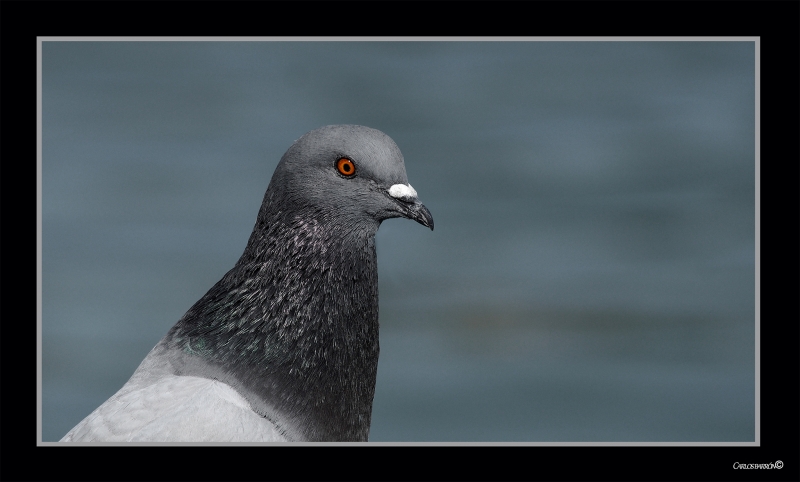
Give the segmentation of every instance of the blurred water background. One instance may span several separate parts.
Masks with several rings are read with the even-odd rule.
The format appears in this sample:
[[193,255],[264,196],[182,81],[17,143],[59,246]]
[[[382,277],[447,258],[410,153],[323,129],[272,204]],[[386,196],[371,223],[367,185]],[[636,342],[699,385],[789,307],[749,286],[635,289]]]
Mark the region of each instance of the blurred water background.
[[123,385],[144,357],[182,314],[235,263],[245,246],[270,177],[282,154],[301,134],[325,124],[362,124],[387,132],[404,153],[409,180],[436,219],[434,233],[408,220],[386,220],[377,234],[380,286],[381,353],[370,440],[375,441],[706,441],[755,441],[755,45],[747,41],[275,42],[45,41],[42,48],[43,190],[42,440],[55,441]]

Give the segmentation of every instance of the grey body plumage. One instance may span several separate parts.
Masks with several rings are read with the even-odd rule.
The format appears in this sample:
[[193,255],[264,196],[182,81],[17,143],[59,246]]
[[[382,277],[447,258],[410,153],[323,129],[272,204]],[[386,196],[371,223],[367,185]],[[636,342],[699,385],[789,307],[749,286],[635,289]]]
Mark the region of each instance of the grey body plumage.
[[[269,427],[270,437],[292,441],[364,441],[368,438],[379,354],[378,291],[375,235],[382,220],[393,217],[407,217],[433,229],[431,213],[416,198],[416,192],[408,185],[403,158],[395,143],[382,132],[362,126],[343,125],[323,127],[305,134],[290,147],[275,170],[244,253],[233,268],[187,311],[152,351],[120,393],[127,396],[166,377],[173,380],[213,379],[233,389]],[[102,415],[102,406],[69,433],[64,440],[98,440],[97,433],[115,433],[111,414]],[[231,440],[238,436],[205,434],[199,428],[197,438]],[[336,169],[339,160],[353,166]],[[102,431],[91,428],[102,423]],[[113,416],[125,416],[118,409]]]

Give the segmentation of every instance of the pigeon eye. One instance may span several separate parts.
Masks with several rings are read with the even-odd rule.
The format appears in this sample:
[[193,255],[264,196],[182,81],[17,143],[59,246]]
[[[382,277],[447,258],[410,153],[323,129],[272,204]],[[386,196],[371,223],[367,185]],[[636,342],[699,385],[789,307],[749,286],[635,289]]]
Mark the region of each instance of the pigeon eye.
[[349,159],[345,158],[341,158],[337,161],[336,166],[338,172],[345,176],[350,177],[355,174],[355,166],[353,162]]

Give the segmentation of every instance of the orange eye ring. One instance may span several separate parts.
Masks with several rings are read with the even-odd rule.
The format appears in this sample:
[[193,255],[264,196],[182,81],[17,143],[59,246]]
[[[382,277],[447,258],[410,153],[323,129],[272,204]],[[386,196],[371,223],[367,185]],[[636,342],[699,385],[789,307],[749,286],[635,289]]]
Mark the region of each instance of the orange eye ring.
[[355,173],[355,165],[350,159],[344,158],[340,158],[336,164],[337,171],[341,174],[347,177],[352,177]]

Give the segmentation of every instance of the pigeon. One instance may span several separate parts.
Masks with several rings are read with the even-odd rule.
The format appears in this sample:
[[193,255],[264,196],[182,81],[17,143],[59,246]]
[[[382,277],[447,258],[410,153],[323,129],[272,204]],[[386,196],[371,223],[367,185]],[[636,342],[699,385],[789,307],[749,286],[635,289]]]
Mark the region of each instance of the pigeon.
[[61,442],[311,442],[368,440],[379,353],[378,288],[375,236],[382,220],[403,216],[433,230],[433,217],[408,181],[403,156],[394,141],[382,131],[358,125],[330,125],[308,132],[293,143],[278,163],[266,192],[246,248],[234,267],[188,310],[149,353],[123,387],[64,436]]

